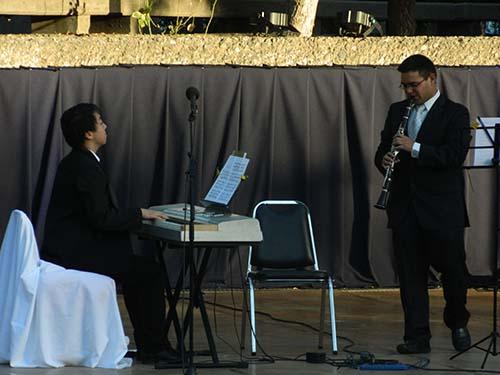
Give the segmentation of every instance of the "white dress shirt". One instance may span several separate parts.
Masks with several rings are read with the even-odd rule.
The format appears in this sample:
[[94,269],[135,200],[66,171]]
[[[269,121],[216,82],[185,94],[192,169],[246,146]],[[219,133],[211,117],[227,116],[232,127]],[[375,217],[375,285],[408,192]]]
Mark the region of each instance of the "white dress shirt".
[[[414,141],[417,137],[421,127],[428,113],[440,95],[440,91],[438,89],[434,96],[429,99],[424,103],[420,105],[415,106],[410,115],[408,122],[408,136]],[[411,152],[411,156],[414,158],[418,158],[419,153],[420,149],[420,143],[414,142]]]

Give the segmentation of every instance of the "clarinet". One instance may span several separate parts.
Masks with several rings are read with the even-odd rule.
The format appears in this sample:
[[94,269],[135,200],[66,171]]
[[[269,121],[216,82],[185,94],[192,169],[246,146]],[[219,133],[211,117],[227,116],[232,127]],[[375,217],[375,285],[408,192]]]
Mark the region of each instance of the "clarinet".
[[[391,152],[394,156],[392,162],[386,171],[381,192],[377,202],[373,207],[381,209],[386,209],[389,198],[391,187],[392,181],[392,177],[399,152],[393,144],[391,147]],[[404,135],[408,120],[410,112],[415,104],[410,100],[405,108],[404,113],[396,133],[395,135]]]

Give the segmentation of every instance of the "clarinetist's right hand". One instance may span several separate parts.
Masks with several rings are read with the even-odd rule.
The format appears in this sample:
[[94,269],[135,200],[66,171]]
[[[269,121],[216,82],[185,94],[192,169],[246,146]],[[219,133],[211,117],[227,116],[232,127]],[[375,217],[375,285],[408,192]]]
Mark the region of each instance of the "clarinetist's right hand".
[[390,167],[393,162],[394,158],[394,154],[393,153],[389,151],[384,156],[382,160],[382,165],[384,169],[386,169]]

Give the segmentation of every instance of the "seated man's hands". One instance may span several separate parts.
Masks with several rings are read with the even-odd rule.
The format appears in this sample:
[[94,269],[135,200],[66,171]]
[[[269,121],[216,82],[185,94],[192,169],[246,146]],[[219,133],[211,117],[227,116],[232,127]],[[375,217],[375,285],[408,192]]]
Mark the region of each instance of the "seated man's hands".
[[154,219],[165,220],[169,217],[168,216],[162,212],[154,210],[147,209],[141,208],[141,212],[142,216],[143,219],[154,220]]

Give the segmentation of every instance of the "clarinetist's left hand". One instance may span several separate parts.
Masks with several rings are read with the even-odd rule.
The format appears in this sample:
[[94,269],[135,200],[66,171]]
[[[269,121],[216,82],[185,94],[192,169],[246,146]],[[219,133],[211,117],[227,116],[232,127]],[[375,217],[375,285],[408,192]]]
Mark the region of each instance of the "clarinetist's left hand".
[[396,135],[393,139],[393,144],[396,149],[396,150],[409,152],[410,153],[412,149],[414,142],[412,139],[407,136],[403,135]]

